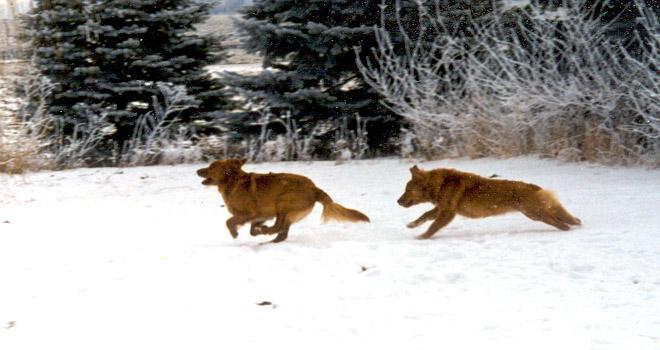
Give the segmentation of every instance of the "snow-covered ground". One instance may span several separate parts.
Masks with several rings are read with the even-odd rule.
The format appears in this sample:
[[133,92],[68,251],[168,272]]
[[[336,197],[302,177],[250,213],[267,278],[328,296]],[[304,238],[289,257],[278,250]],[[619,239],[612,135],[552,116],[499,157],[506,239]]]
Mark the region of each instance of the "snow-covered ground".
[[289,240],[280,244],[258,244],[268,239],[250,237],[244,227],[238,239],[233,241],[225,228],[226,212],[215,189],[202,187],[194,171],[199,165],[117,169],[85,169],[14,176],[0,175],[0,349],[281,349],[376,349],[387,348],[410,349],[660,349],[660,171],[557,163],[553,161],[525,158],[509,160],[462,160],[422,163],[423,168],[449,166],[482,174],[529,181],[554,190],[567,208],[584,222],[584,226],[565,233],[517,214],[479,220],[457,219],[428,242],[412,239],[424,229],[409,230],[404,226],[429,206],[404,209],[395,204],[409,176],[410,162],[394,160],[352,162],[337,166],[330,162],[246,165],[251,172],[286,171],[308,175],[340,204],[362,210],[372,218],[372,224],[320,224],[320,204],[308,218],[292,227]]

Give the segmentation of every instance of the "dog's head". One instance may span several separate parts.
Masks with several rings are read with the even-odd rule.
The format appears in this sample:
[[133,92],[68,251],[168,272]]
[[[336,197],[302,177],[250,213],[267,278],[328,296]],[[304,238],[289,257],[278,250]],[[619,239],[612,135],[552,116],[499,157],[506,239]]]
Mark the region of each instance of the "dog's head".
[[416,166],[413,166],[410,170],[412,177],[410,181],[406,185],[405,191],[401,197],[397,201],[399,205],[407,208],[421,203],[430,201],[431,199],[429,191],[427,190],[429,177],[428,172],[420,169]]
[[199,169],[197,171],[198,176],[205,178],[202,182],[203,185],[208,185],[212,186],[226,183],[228,179],[237,175],[241,171],[241,167],[248,161],[245,159],[229,159],[227,160],[217,160],[211,163],[208,167]]

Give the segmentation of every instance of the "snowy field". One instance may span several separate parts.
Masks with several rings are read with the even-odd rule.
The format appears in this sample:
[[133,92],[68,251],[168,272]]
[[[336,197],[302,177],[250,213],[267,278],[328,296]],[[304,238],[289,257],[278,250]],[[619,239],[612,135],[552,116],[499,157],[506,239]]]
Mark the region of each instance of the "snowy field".
[[529,181],[554,190],[567,209],[583,220],[584,226],[565,233],[517,214],[479,220],[457,219],[427,242],[412,239],[424,229],[408,230],[405,225],[430,207],[422,206],[405,209],[395,204],[409,176],[410,162],[395,160],[360,161],[337,166],[330,162],[246,165],[250,172],[286,171],[307,175],[341,204],[364,211],[372,220],[372,224],[320,224],[320,204],[306,220],[293,226],[288,241],[280,244],[260,244],[268,239],[250,237],[243,227],[238,240],[232,240],[224,225],[227,215],[217,191],[203,187],[193,171],[202,165],[131,168],[85,169],[14,176],[0,175],[0,349],[282,349],[390,349],[660,349],[660,171],[567,164],[529,158],[507,160],[463,160],[421,163],[422,168],[446,166],[479,173]]

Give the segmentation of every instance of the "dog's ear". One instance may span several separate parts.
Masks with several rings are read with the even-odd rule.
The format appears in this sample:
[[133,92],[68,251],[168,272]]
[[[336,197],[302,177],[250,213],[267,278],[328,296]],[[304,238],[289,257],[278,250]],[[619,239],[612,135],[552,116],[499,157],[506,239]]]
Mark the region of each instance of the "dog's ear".
[[232,159],[228,160],[227,165],[231,168],[240,169],[247,161],[247,159],[243,159],[245,158],[241,159]]
[[419,169],[416,165],[412,167],[411,166],[410,171],[413,177],[417,177],[423,174],[424,171],[420,169]]

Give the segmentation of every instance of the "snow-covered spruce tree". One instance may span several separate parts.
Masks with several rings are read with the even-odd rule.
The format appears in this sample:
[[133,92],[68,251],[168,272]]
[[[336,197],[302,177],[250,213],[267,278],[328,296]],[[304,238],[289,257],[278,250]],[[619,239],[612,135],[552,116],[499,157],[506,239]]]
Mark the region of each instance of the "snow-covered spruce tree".
[[216,37],[195,35],[193,26],[206,18],[209,6],[189,0],[36,0],[34,10],[27,19],[28,35],[38,69],[56,85],[47,99],[48,113],[58,121],[58,129],[66,136],[85,129],[76,126],[85,124],[91,119],[103,121],[105,138],[86,153],[97,162],[117,161],[123,146],[134,134],[133,130],[139,117],[154,110],[154,105],[163,100],[157,83],[161,82],[183,86],[196,102],[168,117],[183,123],[208,117],[208,113],[222,109],[227,102],[220,82],[207,74],[203,67],[223,59],[223,54]]
[[[403,1],[397,18],[392,5],[393,1],[370,0],[366,1],[343,0],[325,1],[259,0],[241,10],[243,18],[238,27],[249,37],[246,43],[247,50],[264,55],[263,65],[266,70],[255,76],[227,75],[226,82],[247,98],[254,110],[233,117],[234,129],[239,134],[257,134],[260,130],[261,109],[266,109],[274,116],[289,116],[298,128],[297,132],[304,137],[313,136],[317,142],[315,153],[317,157],[331,157],[332,145],[338,129],[348,120],[348,129],[357,130],[357,116],[365,123],[371,153],[393,153],[393,141],[400,129],[400,118],[380,103],[381,97],[365,83],[356,65],[356,54],[364,59],[372,54],[371,49],[376,47],[374,28],[381,20],[379,15],[381,6],[386,5],[389,16],[385,18],[388,26],[395,26],[397,19],[406,26],[415,27],[417,6],[415,1]],[[271,123],[274,133],[286,133],[277,123]]]

